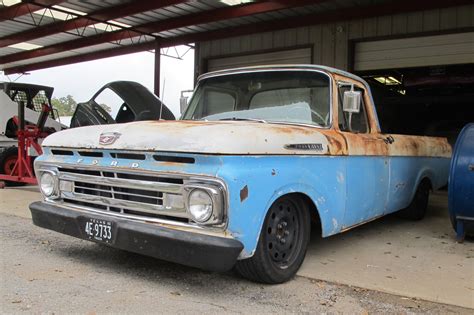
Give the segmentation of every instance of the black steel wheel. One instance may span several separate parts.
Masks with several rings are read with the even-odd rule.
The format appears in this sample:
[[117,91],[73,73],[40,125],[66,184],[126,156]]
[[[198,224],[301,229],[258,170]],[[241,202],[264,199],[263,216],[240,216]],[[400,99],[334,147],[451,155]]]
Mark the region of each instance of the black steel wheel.
[[287,281],[293,277],[303,262],[310,236],[310,213],[307,205],[301,197],[288,195],[278,199],[271,207],[266,215],[255,254],[251,258],[239,261],[236,266],[237,271],[244,277],[254,281],[266,283],[281,283]]
[[421,181],[413,198],[413,199],[408,207],[399,211],[398,214],[401,218],[412,220],[420,220],[424,218],[426,214],[428,205],[430,191],[431,189],[431,185],[429,180],[425,178]]

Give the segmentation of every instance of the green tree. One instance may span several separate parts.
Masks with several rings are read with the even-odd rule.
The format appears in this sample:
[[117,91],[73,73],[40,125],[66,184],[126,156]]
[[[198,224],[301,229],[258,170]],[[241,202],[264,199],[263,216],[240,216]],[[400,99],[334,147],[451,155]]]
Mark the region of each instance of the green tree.
[[53,97],[51,100],[51,103],[54,109],[58,110],[59,116],[69,116],[73,115],[74,112],[77,105],[77,103],[71,95],[67,95],[66,97],[62,97],[58,98]]

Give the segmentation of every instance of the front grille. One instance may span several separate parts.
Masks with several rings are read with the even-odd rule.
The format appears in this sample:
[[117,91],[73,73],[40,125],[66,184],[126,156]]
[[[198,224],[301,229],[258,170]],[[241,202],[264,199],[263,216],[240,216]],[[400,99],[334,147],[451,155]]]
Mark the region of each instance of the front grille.
[[147,174],[106,170],[98,170],[67,168],[58,168],[61,185],[61,195],[65,203],[90,207],[102,211],[108,211],[146,217],[166,217],[181,218],[187,222],[187,218],[183,198],[183,179],[169,176],[152,176]]

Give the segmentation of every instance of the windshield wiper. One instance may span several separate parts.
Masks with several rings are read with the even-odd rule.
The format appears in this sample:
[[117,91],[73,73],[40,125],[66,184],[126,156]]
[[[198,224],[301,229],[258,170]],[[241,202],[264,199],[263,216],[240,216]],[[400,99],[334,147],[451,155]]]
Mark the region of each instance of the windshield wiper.
[[245,118],[231,117],[229,118],[222,118],[218,120],[221,121],[251,121],[263,123],[267,123],[268,122],[262,119]]

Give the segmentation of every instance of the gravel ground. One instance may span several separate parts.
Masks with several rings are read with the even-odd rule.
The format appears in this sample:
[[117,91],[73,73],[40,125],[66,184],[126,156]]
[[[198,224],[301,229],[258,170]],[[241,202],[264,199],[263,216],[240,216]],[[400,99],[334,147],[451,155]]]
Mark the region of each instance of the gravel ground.
[[347,313],[352,314],[385,313],[397,313],[472,314],[473,310],[382,293],[359,288],[346,286],[300,277],[281,285],[263,285],[250,282],[240,278],[232,272],[222,274],[207,272],[117,250],[35,227],[28,219],[0,214],[1,274],[1,295],[0,312],[4,314],[19,313],[49,314],[76,313],[82,314],[119,313],[213,313]]

